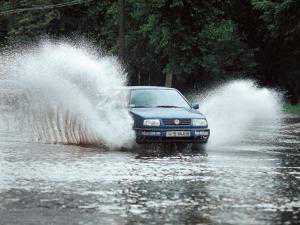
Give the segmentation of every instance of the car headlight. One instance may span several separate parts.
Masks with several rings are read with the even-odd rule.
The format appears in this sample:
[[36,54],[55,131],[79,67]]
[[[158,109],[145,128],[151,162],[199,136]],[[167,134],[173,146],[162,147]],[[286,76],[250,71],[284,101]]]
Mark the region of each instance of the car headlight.
[[207,120],[205,119],[193,119],[192,121],[192,125],[195,126],[204,126],[204,127],[208,126]]
[[146,126],[160,126],[160,120],[158,119],[146,119],[143,121],[143,125]]

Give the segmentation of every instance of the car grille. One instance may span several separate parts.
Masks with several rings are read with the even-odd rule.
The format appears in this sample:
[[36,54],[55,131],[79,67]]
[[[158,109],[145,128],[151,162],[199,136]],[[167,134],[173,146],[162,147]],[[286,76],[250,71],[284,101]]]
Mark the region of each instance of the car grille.
[[[164,125],[187,125],[191,125],[191,119],[164,119],[162,120]],[[176,124],[176,122],[174,121],[178,120],[179,122],[180,123]]]

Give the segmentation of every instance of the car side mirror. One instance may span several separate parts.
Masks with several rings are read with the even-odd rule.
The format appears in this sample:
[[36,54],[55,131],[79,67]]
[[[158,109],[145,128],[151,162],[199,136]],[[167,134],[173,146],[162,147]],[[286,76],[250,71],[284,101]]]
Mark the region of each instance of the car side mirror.
[[195,109],[199,109],[199,104],[195,103],[193,105],[192,103],[192,108]]

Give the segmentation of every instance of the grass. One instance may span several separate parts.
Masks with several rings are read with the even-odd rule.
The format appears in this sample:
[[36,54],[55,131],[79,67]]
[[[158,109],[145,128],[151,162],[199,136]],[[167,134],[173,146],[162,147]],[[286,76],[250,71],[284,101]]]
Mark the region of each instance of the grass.
[[286,103],[283,107],[283,111],[288,113],[300,115],[300,104],[294,105],[292,105],[288,103]]

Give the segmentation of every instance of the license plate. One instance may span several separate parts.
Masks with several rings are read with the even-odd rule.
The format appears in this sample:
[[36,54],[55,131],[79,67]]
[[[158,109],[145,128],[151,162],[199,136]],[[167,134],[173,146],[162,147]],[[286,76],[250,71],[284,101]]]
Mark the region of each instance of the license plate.
[[190,137],[190,131],[167,131],[166,133],[166,137]]

